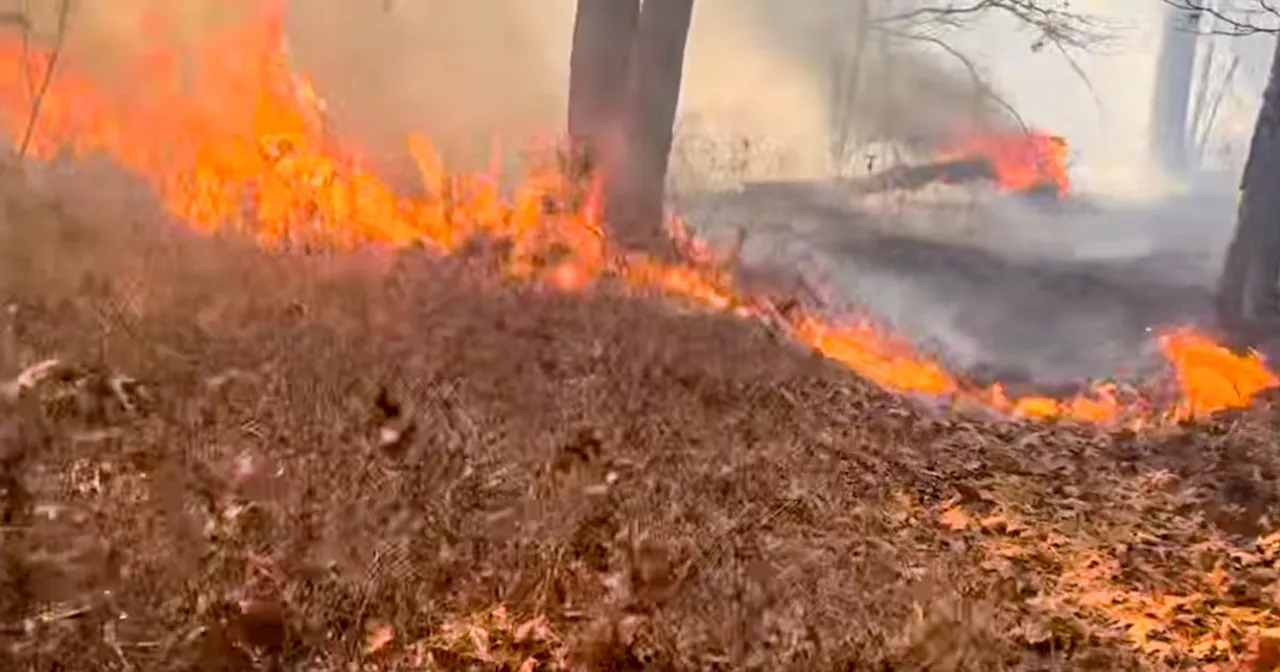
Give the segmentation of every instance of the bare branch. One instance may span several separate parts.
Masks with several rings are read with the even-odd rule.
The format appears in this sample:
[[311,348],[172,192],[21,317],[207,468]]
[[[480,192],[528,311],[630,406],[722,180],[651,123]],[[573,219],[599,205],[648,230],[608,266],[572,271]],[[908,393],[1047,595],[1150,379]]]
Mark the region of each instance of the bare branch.
[[[902,24],[929,25],[957,29],[967,28],[983,17],[993,13],[1001,13],[1013,17],[1023,26],[1031,29],[1037,33],[1031,47],[1034,52],[1051,46],[1064,57],[1072,71],[1087,88],[1096,105],[1101,106],[1101,102],[1089,78],[1074,57],[1073,53],[1101,44],[1110,37],[1110,33],[1097,18],[1070,10],[1069,0],[972,0],[967,4],[958,4],[953,0],[944,6],[930,6],[880,18],[874,21],[882,32],[897,37],[930,43],[959,58],[974,76],[976,82],[980,82],[971,63],[939,37],[904,31],[891,27]],[[1012,107],[997,97],[983,84],[979,84],[980,93],[989,96],[1008,111]],[[1025,124],[1015,115],[1015,119],[1025,128]]]
[[954,28],[965,28],[992,14],[1006,14],[1037,33],[1031,49],[1038,51],[1051,44],[1063,51],[1088,49],[1106,40],[1110,33],[1097,18],[1071,10],[1068,0],[973,0],[962,5],[952,0],[947,0],[947,4],[923,7],[877,19],[876,23],[880,26],[929,24]]
[[23,31],[27,31],[31,30],[31,24],[26,15],[20,12],[0,12],[0,25],[11,26]]
[[1073,54],[1061,43],[1054,43],[1054,46],[1059,52],[1073,72],[1089,92],[1096,106],[1100,111],[1103,107],[1102,101],[1088,75],[1080,65]]
[[1201,32],[1200,34],[1239,37],[1261,34],[1274,34],[1280,32],[1280,9],[1270,0],[1254,0],[1254,8],[1242,11],[1240,16],[1228,15],[1203,0],[1162,0],[1163,3],[1173,8],[1201,14],[1212,18],[1223,27]]
[[982,77],[975,63],[967,56],[939,37],[882,29],[883,33],[892,37],[929,44],[945,52],[959,61],[969,74],[980,97],[989,99],[1002,109],[1006,111],[1025,133],[1030,133],[1030,129],[1014,106],[1007,101],[991,88]]
[[945,7],[931,7],[917,8],[907,12],[881,18],[876,22],[885,24],[908,23],[914,23],[923,20],[932,20],[954,24],[964,20],[967,15],[976,15],[986,10],[992,6],[992,0],[978,0],[969,5],[960,7],[953,6]]

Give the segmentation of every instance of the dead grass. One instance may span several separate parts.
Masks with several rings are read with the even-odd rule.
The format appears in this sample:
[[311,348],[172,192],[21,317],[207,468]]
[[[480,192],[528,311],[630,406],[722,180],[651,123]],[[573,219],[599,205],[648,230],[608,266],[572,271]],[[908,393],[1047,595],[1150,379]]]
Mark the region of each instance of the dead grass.
[[[6,376],[46,357],[60,357],[75,370],[6,406],[0,418],[0,633],[5,669],[510,669],[930,669],[1268,669],[1278,625],[1276,419],[1263,407],[1205,425],[1140,436],[929,415],[754,327],[725,317],[686,314],[609,292],[569,297],[502,282],[480,270],[487,262],[431,259],[427,254],[284,257],[163,227],[109,176],[34,189],[0,173],[0,298],[4,306],[0,367]],[[141,381],[122,404],[109,382],[121,373]]]

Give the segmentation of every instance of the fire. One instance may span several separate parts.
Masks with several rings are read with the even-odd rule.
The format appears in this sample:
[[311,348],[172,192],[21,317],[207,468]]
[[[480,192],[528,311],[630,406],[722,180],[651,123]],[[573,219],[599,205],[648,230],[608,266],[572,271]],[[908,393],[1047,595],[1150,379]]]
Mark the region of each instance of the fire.
[[1177,407],[1173,411],[1174,417],[1193,417],[1220,409],[1245,406],[1257,394],[1280,384],[1280,379],[1268,369],[1263,358],[1257,352],[1241,357],[1203,335],[1188,329],[1180,329],[1160,337],[1161,348],[1174,367],[1181,394]]
[[[323,102],[306,80],[289,69],[282,46],[282,3],[260,2],[254,19],[216,32],[191,53],[157,50],[138,56],[126,84],[105,88],[88,76],[63,67],[47,92],[29,152],[46,159],[64,150],[81,157],[99,152],[151,181],[168,210],[203,230],[233,229],[255,237],[267,246],[317,242],[330,246],[425,244],[447,254],[479,236],[509,242],[508,273],[566,291],[582,290],[604,276],[620,279],[636,291],[666,295],[756,319],[780,319],[768,302],[739,294],[714,254],[688,239],[691,261],[681,266],[611,251],[597,220],[599,193],[593,190],[582,205],[574,205],[572,186],[553,168],[534,170],[512,196],[503,196],[493,175],[450,175],[426,138],[411,137],[407,144],[418,165],[426,195],[418,199],[401,196],[366,167],[359,153],[328,136],[323,125]],[[784,319],[791,336],[889,390],[981,404],[1015,416],[1138,424],[1188,417],[1246,404],[1254,394],[1278,383],[1260,356],[1235,356],[1207,338],[1188,330],[1173,332],[1160,342],[1179,382],[1181,397],[1175,407],[1157,410],[1121,397],[1113,386],[1100,384],[1075,399],[1009,398],[1001,387],[977,388],[865,319],[839,325],[801,310]],[[988,157],[1006,188],[1027,188],[1047,178],[1065,190],[1064,143],[1046,135],[969,140],[956,150]],[[27,51],[18,39],[0,42],[0,125],[17,143],[24,134],[33,96],[28,72],[46,68],[50,55]]]
[[944,149],[942,157],[950,160],[967,159],[982,159],[990,168],[998,185],[1004,190],[1011,192],[1026,192],[1050,187],[1060,198],[1069,193],[1070,183],[1067,170],[1068,146],[1064,138],[1037,131],[1027,130],[972,135]]

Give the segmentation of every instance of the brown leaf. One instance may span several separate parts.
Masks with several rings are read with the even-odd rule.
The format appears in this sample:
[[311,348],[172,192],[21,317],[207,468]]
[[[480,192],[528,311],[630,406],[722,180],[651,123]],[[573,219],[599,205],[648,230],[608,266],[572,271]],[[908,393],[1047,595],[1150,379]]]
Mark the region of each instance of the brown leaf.
[[1256,651],[1249,662],[1247,669],[1253,672],[1272,672],[1280,667],[1280,629],[1273,628],[1260,631],[1257,636]]
[[270,599],[253,599],[241,603],[237,625],[243,641],[252,647],[270,651],[277,651],[283,648],[287,634],[286,609],[282,602]]
[[391,626],[383,624],[375,627],[371,630],[366,640],[365,651],[366,656],[373,654],[384,648],[393,641],[395,636],[394,630]]
[[946,527],[954,531],[960,531],[966,529],[972,521],[972,517],[961,507],[957,506],[949,506],[943,510],[939,516],[939,522]]

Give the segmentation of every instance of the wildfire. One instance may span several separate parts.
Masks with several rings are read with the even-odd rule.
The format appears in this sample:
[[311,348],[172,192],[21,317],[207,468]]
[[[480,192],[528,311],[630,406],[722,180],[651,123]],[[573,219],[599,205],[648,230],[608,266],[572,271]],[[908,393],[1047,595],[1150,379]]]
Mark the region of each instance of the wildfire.
[[987,165],[1000,188],[1012,192],[1025,192],[1050,189],[1061,198],[1069,193],[1070,185],[1067,169],[1068,145],[1064,138],[1033,130],[971,135],[943,150],[942,158],[951,160],[980,159]]
[[[102,152],[124,167],[149,179],[170,212],[206,231],[232,227],[270,245],[312,241],[339,247],[367,243],[398,245],[424,243],[446,253],[481,235],[510,242],[509,273],[571,290],[584,288],[603,275],[622,279],[637,291],[655,292],[761,319],[777,319],[776,310],[735,290],[727,274],[709,259],[674,266],[636,255],[612,255],[596,219],[599,196],[591,195],[581,207],[571,207],[570,188],[555,169],[535,170],[512,197],[503,198],[492,175],[449,175],[426,138],[410,137],[408,146],[419,167],[426,197],[401,197],[364,165],[359,154],[327,137],[322,124],[323,104],[306,80],[289,69],[282,48],[283,2],[260,2],[252,20],[216,32],[190,53],[159,49],[137,58],[126,84],[103,88],[92,78],[63,67],[46,93],[29,152],[45,159],[67,149],[76,157]],[[1161,343],[1180,384],[1181,398],[1175,406],[1159,411],[1120,397],[1112,386],[1099,385],[1076,399],[1008,398],[1001,387],[975,388],[868,321],[840,324],[791,310],[786,325],[792,336],[889,390],[981,403],[1007,413],[1029,417],[1066,417],[1081,421],[1143,423],[1197,415],[1246,403],[1254,394],[1279,382],[1259,356],[1237,357],[1205,337],[1184,329],[1166,336]],[[988,158],[1004,187],[1024,190],[1049,179],[1065,193],[1064,142],[1046,135],[967,140],[954,151]],[[27,50],[18,38],[0,42],[0,123],[17,143],[24,134],[34,95],[31,75],[48,66],[49,55]]]

